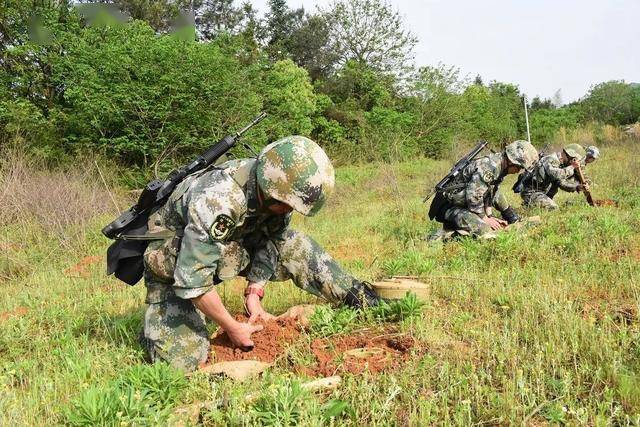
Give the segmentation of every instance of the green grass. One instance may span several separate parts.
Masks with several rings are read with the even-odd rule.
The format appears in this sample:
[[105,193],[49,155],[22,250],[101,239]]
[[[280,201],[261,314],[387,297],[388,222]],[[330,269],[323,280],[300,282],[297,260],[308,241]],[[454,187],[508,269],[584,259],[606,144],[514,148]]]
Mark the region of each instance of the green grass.
[[[617,145],[603,148],[603,159],[588,167],[595,198],[614,198],[621,207],[590,209],[580,194],[560,194],[561,210],[554,212],[521,211],[519,200],[508,194],[522,213],[542,215],[542,225],[523,231],[509,231],[493,241],[464,240],[431,246],[422,238],[437,226],[425,219],[424,191],[448,169],[448,162],[427,160],[392,165],[380,164],[339,168],[337,192],[322,213],[313,218],[296,217],[294,227],[312,235],[357,276],[370,280],[393,274],[417,275],[432,286],[432,297],[416,316],[401,321],[399,327],[424,343],[425,356],[415,357],[401,370],[380,375],[346,376],[338,389],[318,395],[301,389],[285,357],[262,379],[239,384],[200,373],[185,379],[168,368],[147,366],[135,338],[142,326],[144,286],[129,287],[105,276],[103,264],[89,264],[80,272],[70,269],[86,256],[103,255],[108,243],[98,232],[108,216],[93,219],[89,229],[68,230],[71,237],[63,240],[35,225],[13,224],[0,227],[0,425],[101,424],[163,424],[172,421],[173,408],[201,401],[216,402],[204,410],[201,421],[209,425],[273,423],[315,425],[332,422],[342,425],[380,424],[384,425],[554,423],[613,425],[640,424],[640,208],[640,159],[636,147]],[[272,283],[268,288],[264,302],[267,309],[277,314],[296,304],[317,301],[288,283]],[[241,281],[225,284],[220,291],[232,312],[241,311]],[[341,315],[327,312],[317,323],[325,335],[344,328]],[[310,359],[304,342],[291,351],[298,360]],[[244,398],[253,392],[259,397],[249,403]],[[503,186],[511,188],[513,176]]]

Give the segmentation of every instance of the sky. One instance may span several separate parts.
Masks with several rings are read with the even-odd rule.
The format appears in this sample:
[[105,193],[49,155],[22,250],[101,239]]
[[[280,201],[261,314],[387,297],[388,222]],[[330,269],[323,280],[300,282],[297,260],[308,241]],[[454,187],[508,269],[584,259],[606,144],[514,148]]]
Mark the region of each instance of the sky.
[[[517,84],[530,99],[537,96],[551,99],[559,88],[565,104],[584,96],[592,85],[609,80],[624,80],[628,82],[640,82],[640,0],[393,0],[387,0],[403,17],[408,28],[419,40],[415,50],[415,61],[418,66],[444,64],[459,67],[462,74],[472,78],[479,74],[485,83],[494,80]],[[291,8],[303,7],[309,12],[315,11],[318,5],[326,7],[330,0],[287,0]],[[257,10],[267,11],[267,0],[252,1]]]

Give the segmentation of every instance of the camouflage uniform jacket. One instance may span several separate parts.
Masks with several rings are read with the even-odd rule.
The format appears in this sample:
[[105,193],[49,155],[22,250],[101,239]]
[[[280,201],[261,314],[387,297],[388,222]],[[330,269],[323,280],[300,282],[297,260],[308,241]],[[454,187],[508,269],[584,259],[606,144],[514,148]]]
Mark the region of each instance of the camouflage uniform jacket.
[[560,157],[556,153],[552,153],[541,158],[536,165],[531,179],[524,183],[524,188],[523,193],[540,192],[547,193],[554,185],[568,192],[576,192],[579,184],[574,177],[574,168],[570,166],[563,167]]
[[282,238],[291,220],[291,214],[277,215],[260,211],[258,207],[255,159],[242,159],[227,162],[189,176],[174,191],[165,205],[149,219],[149,232],[182,230],[183,235],[176,245],[176,239],[151,243],[145,254],[147,293],[147,303],[161,302],[173,293],[182,299],[190,299],[208,292],[215,283],[232,278],[244,271],[248,280],[256,282],[265,281],[272,277],[277,265],[278,255],[274,242]]
[[490,215],[492,205],[494,200],[500,197],[498,186],[503,180],[506,173],[502,165],[503,153],[496,153],[483,157],[479,158],[470,163],[463,171],[460,177],[444,191],[444,195],[453,206],[465,208],[471,212],[483,217]]

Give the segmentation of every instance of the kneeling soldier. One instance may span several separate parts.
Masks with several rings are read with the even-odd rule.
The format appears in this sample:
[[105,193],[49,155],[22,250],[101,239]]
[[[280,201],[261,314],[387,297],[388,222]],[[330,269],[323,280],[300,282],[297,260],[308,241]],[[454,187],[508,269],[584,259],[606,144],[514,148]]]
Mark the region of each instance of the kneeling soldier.
[[[530,178],[523,182],[523,188],[521,195],[525,206],[533,206],[548,209],[557,209],[558,205],[552,199],[557,192],[558,188],[568,192],[583,191],[583,186],[574,178],[575,170],[585,158],[586,152],[584,148],[578,144],[570,144],[563,148],[562,153],[552,153],[541,158],[536,165]],[[596,152],[594,159],[600,154]]]
[[533,145],[526,141],[516,141],[507,145],[503,152],[495,153],[474,160],[466,166],[457,179],[445,188],[441,194],[437,194],[433,202],[441,204],[434,218],[443,223],[444,229],[459,230],[478,236],[488,236],[493,231],[503,228],[504,222],[493,216],[493,207],[501,212],[502,217],[510,223],[517,221],[518,217],[499,190],[499,186],[507,174],[517,173],[523,169],[531,169],[539,157]]
[[239,276],[246,277],[245,303],[252,320],[272,318],[260,304],[267,281],[283,281],[291,279],[295,285],[317,296],[353,307],[378,304],[378,298],[368,285],[347,274],[312,238],[289,228],[292,210],[310,217],[318,212],[334,188],[334,169],[324,151],[313,141],[301,136],[291,136],[272,143],[263,149],[257,159],[234,160],[200,171],[186,178],[174,191],[165,205],[149,218],[149,229],[151,233],[169,230],[176,233],[174,238],[151,243],[145,253],[145,279],[148,307],[145,314],[143,343],[152,361],[163,360],[183,370],[194,370],[206,360],[210,344],[204,317],[214,320],[229,336],[234,345],[247,350],[254,346],[250,335],[262,328],[258,325],[238,322],[228,313],[215,289],[215,284]]
[[[583,169],[587,165],[596,161],[600,156],[599,149],[595,146],[589,146],[586,150],[586,156],[581,166]],[[560,186],[557,182],[554,182],[547,191],[546,194],[550,199],[553,199],[557,193]],[[577,186],[579,183],[579,181],[575,174],[570,178]]]

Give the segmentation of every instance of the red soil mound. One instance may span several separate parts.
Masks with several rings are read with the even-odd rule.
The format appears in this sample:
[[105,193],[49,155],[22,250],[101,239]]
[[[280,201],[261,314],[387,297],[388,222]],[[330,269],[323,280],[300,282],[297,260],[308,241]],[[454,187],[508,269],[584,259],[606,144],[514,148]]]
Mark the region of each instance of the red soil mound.
[[377,373],[391,369],[399,368],[410,356],[410,352],[416,345],[415,339],[411,336],[392,334],[381,335],[374,337],[361,333],[356,335],[346,335],[323,339],[317,339],[312,342],[311,349],[317,361],[316,366],[298,368],[299,372],[314,376],[331,376],[341,372],[346,373],[359,374],[365,371]]
[[594,200],[595,205],[599,207],[617,207],[618,205],[619,204],[615,201],[610,199],[602,199],[600,200]]
[[[212,362],[248,360],[255,360],[272,363],[281,354],[287,346],[297,340],[300,334],[300,327],[294,319],[286,318],[264,323],[263,322],[264,329],[252,335],[252,339],[254,342],[254,349],[248,352],[244,352],[238,348],[234,348],[228,336],[225,332],[219,333],[213,340],[211,348],[211,358]],[[241,317],[237,320],[246,321],[247,319]]]
[[[418,345],[413,337],[399,334],[387,330],[382,332],[359,333],[351,335],[341,335],[314,340],[309,348],[316,362],[308,366],[294,366],[296,372],[310,376],[330,376],[340,372],[358,374],[366,371],[377,373],[391,369],[399,368],[409,358],[411,350]],[[301,327],[294,319],[286,318],[264,323],[264,329],[252,335],[255,346],[252,351],[247,352],[234,348],[226,332],[219,333],[213,340],[211,348],[211,362],[253,360],[271,363],[284,353],[287,347],[300,339]],[[247,321],[239,315],[238,320]]]

